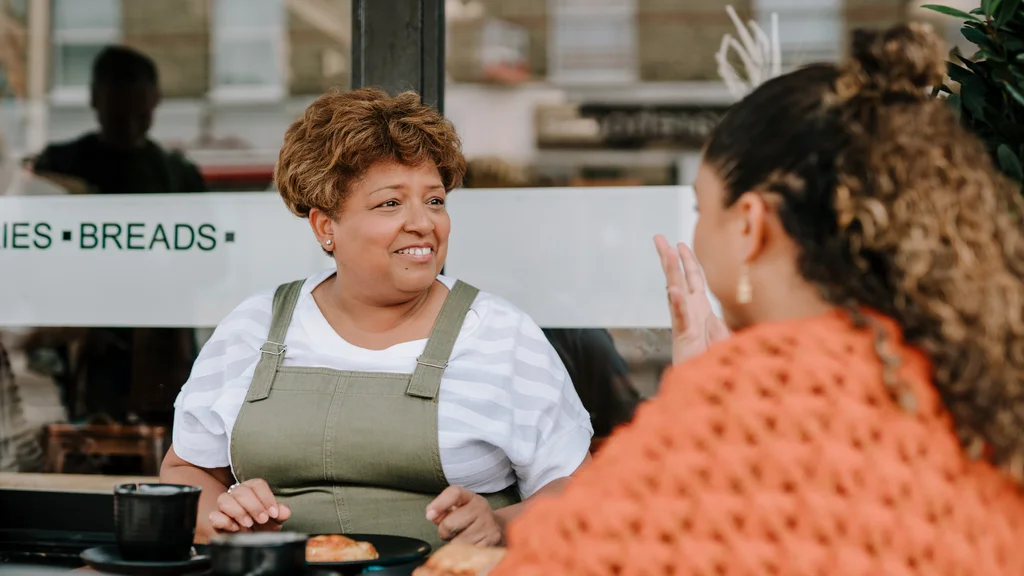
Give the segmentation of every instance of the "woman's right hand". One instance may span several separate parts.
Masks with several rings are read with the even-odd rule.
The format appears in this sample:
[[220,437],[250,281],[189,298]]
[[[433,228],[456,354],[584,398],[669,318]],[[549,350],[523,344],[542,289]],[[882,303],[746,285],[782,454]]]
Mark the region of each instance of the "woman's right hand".
[[665,276],[672,330],[672,354],[673,364],[679,364],[705,351],[711,343],[729,337],[729,331],[724,322],[715,315],[706,291],[704,277],[697,259],[686,245],[680,242],[674,250],[662,235],[656,235],[655,241]]
[[248,532],[279,531],[283,523],[290,518],[291,512],[287,506],[277,502],[268,484],[263,479],[251,479],[239,484],[235,484],[217,498],[217,509],[208,516],[215,531],[232,533],[239,532]]

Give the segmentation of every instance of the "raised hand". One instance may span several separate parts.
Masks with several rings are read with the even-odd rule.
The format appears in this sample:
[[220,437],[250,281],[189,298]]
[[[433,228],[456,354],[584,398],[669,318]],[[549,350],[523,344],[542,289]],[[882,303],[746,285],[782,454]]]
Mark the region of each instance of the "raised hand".
[[680,242],[674,250],[663,235],[656,235],[655,241],[665,276],[672,330],[672,358],[675,365],[704,352],[711,343],[729,337],[729,331],[723,321],[715,315],[707,295],[704,277],[696,257],[686,245]]

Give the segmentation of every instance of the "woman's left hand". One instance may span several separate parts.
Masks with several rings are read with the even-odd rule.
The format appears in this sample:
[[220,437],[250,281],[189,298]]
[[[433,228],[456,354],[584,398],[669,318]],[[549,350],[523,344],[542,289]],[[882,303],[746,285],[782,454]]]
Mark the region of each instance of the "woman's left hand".
[[498,546],[504,541],[504,532],[502,524],[485,498],[467,489],[455,486],[451,486],[443,491],[436,499],[427,506],[426,518],[438,526],[438,535],[443,541],[460,542],[481,546]]

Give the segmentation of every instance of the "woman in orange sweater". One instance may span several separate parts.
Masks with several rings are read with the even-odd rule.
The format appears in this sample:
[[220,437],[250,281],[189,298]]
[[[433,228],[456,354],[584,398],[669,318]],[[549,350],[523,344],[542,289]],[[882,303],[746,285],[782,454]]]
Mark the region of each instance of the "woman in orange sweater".
[[[942,82],[944,52],[938,39],[925,27],[903,25],[878,35],[857,34],[851,60],[840,68],[814,65],[764,83],[728,113],[709,140],[696,184],[700,216],[693,245],[734,334],[673,369],[657,398],[641,407],[633,423],[617,431],[594,460],[558,498],[538,502],[511,527],[508,555],[491,574],[505,575],[1017,575],[1024,574],[1024,501],[1020,486],[1024,461],[1024,242],[1020,221],[1024,208],[1017,186],[996,172],[982,143],[961,128],[946,103],[927,97],[927,88]],[[692,313],[676,331],[682,357],[703,346],[721,327],[704,315]],[[666,264],[676,309],[700,302],[703,286],[699,270],[691,270],[682,289],[674,255]]]

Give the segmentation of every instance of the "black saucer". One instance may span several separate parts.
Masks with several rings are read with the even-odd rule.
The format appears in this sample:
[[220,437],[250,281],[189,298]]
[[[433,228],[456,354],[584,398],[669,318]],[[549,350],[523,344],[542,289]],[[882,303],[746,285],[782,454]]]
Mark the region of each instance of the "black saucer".
[[154,562],[128,561],[121,558],[117,545],[115,545],[90,548],[81,553],[80,557],[89,566],[97,571],[127,576],[162,575],[181,575],[197,573],[208,569],[210,565],[210,558],[207,546],[198,544],[194,547],[197,554],[185,561],[169,562]]

